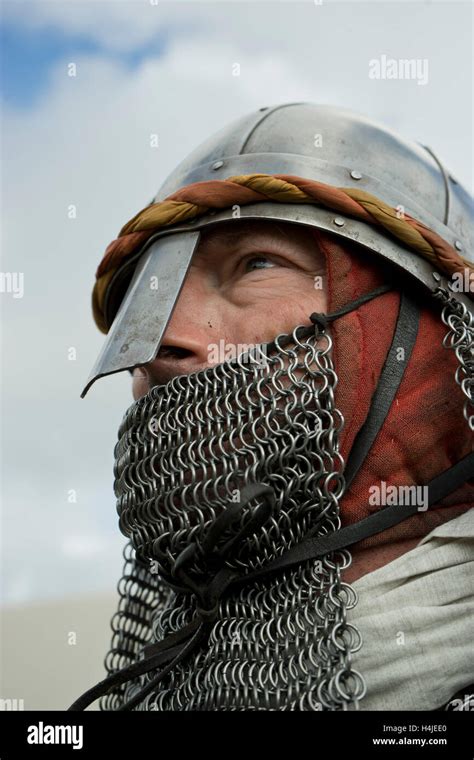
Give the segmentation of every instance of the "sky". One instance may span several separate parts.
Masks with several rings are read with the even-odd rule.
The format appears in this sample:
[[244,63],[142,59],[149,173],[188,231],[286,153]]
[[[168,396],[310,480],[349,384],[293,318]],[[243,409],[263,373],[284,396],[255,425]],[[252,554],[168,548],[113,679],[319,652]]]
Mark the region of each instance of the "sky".
[[[338,2],[334,0],[219,2],[147,0],[17,1],[1,5],[1,272],[24,273],[23,297],[0,292],[1,322],[1,603],[16,604],[113,589],[121,573],[124,537],[119,533],[113,491],[113,450],[121,417],[132,400],[128,373],[101,380],[83,401],[79,396],[103,341],[91,318],[90,296],[95,271],[104,250],[123,224],[150,200],[173,167],[211,133],[245,113],[264,106],[302,100],[339,105],[380,120],[406,137],[430,145],[472,193],[472,5],[458,2]],[[428,82],[369,79],[369,61],[382,56],[428,60]],[[152,134],[159,134],[159,148],[150,146]],[[240,77],[232,74],[234,63],[240,63]]]

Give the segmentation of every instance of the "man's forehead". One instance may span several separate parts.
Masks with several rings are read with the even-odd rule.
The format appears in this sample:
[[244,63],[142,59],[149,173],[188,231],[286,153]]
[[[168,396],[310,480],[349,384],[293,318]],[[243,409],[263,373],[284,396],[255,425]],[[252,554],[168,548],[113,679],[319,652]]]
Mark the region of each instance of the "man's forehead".
[[207,245],[224,244],[236,247],[244,241],[246,241],[250,238],[254,238],[266,236],[282,238],[287,238],[291,231],[296,226],[282,222],[276,223],[270,220],[241,220],[237,219],[203,229],[201,236],[201,244]]

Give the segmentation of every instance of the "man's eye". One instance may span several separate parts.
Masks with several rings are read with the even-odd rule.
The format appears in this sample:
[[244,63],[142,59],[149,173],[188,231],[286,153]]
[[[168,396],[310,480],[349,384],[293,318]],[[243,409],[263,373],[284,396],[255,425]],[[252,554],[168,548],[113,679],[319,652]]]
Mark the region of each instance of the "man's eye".
[[275,265],[270,259],[264,256],[252,256],[246,260],[245,265],[245,272],[256,270],[254,269],[261,269],[274,267]]

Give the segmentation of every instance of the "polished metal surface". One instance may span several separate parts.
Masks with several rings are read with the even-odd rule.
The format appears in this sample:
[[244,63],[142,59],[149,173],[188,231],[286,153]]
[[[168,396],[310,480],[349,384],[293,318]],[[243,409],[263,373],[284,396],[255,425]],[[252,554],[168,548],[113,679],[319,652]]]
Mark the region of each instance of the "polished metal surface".
[[199,232],[177,233],[173,236],[161,237],[148,242],[135,270],[132,280],[82,394],[83,398],[91,386],[98,378],[143,364],[152,360],[156,357],[168,323],[182,286],[192,257],[199,239]]
[[[413,215],[435,230],[451,243],[457,238],[463,242],[467,257],[474,261],[473,201],[464,188],[453,178],[430,148],[405,140],[383,125],[345,109],[309,103],[292,103],[257,111],[225,127],[196,148],[169,176],[158,191],[156,201],[193,182],[255,172],[293,174],[338,186],[358,186],[378,196],[394,207],[403,206],[406,213]],[[222,162],[218,171],[213,168],[217,161]],[[362,175],[360,179],[350,175],[354,171]]]

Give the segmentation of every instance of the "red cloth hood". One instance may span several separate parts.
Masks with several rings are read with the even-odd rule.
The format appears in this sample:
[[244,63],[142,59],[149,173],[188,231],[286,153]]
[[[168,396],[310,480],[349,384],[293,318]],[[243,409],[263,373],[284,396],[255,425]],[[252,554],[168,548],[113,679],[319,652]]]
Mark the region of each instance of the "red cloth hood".
[[[382,480],[389,486],[423,485],[473,451],[473,439],[463,415],[464,395],[453,378],[458,364],[454,352],[441,346],[447,329],[441,320],[439,305],[428,297],[422,306],[418,334],[399,389],[388,415],[363,465],[341,501],[342,526],[356,522],[381,507],[369,505],[370,486],[380,486]],[[341,435],[341,453],[346,461],[355,438],[366,418],[394,333],[400,301],[399,291],[391,291],[371,301],[332,323],[334,361],[339,380],[335,396],[337,406],[344,416],[345,425]],[[474,505],[474,484],[471,480],[441,502],[442,507],[420,512],[396,526],[352,546],[353,564],[343,573],[343,580],[349,582],[389,562],[415,546],[420,539],[440,524],[456,517]],[[372,253],[365,253],[354,244],[347,242],[342,243],[326,233],[314,229],[315,236],[326,257],[328,275],[329,313],[388,281]]]

